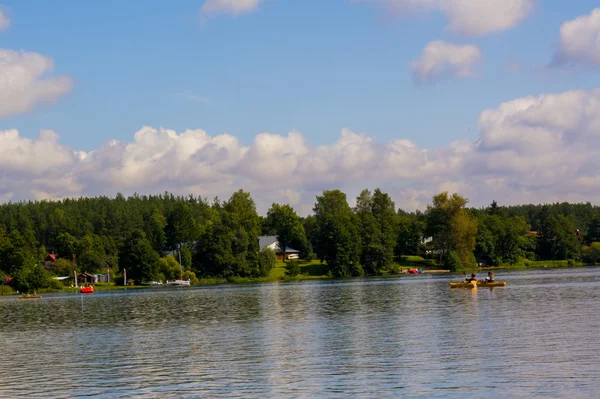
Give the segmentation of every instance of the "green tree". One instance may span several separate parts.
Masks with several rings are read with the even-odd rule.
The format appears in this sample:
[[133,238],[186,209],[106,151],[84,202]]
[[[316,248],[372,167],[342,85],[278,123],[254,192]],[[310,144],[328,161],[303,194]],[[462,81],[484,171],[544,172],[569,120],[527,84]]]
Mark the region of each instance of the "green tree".
[[[465,208],[468,200],[455,193],[450,197],[447,192],[443,192],[433,197],[432,205],[427,206],[426,214],[426,235],[433,238],[433,246],[438,253],[441,259],[446,259],[451,251],[456,253],[460,260],[461,268],[470,268],[475,267],[475,261],[473,253],[475,249],[475,243],[477,228],[475,218],[467,212]],[[451,269],[455,265],[446,263]]]
[[121,249],[119,258],[120,260],[120,266],[126,268],[128,277],[139,282],[142,281],[152,281],[157,277],[160,257],[152,247],[142,230],[134,230],[128,238]]
[[476,253],[477,257],[493,265],[510,264],[515,264],[520,257],[524,255],[524,248],[526,243],[524,239],[527,235],[530,227],[526,222],[524,218],[520,216],[510,217],[497,212],[487,214],[480,216],[478,223]]
[[359,222],[347,202],[345,194],[339,190],[324,191],[321,196],[317,196],[317,201],[314,207],[315,216],[318,224],[318,236],[317,253],[321,260],[326,262],[333,276],[344,277],[353,275],[357,276],[365,273],[360,264],[360,238],[357,226]]
[[231,246],[234,259],[234,274],[243,277],[254,276],[258,276],[260,268],[258,255],[260,250],[258,240],[261,230],[261,225],[260,218],[257,213],[255,203],[249,193],[239,190],[233,194],[229,200],[223,205],[222,218],[225,224],[233,234],[233,238]]
[[[167,246],[173,250],[177,250],[179,255],[181,255],[181,247],[188,245],[192,245],[193,243],[201,233],[198,224],[194,218],[189,205],[183,202],[178,202],[173,210],[167,219],[166,232]],[[154,237],[156,240],[156,231]]]
[[181,266],[173,256],[168,256],[159,259],[158,268],[158,275],[156,276],[157,280],[162,281],[171,280],[175,280],[181,277]]
[[580,259],[580,248],[581,244],[576,235],[576,228],[572,220],[562,215],[554,215],[550,207],[546,205],[542,207],[539,217],[538,245],[536,251],[542,259],[551,260]]
[[405,214],[399,214],[397,218],[397,224],[396,228],[397,234],[395,253],[395,255],[399,258],[404,255],[419,255],[420,246],[423,236],[424,229],[425,227],[423,222],[419,221],[417,215],[413,216]]
[[73,272],[75,271],[79,272],[78,266],[70,260],[62,258],[59,258],[51,264],[51,272],[58,276],[68,276],[73,277]]
[[229,277],[234,275],[234,271],[233,267],[235,260],[232,250],[232,243],[234,238],[234,234],[220,219],[220,217],[217,217],[209,222],[197,245],[195,253],[195,264],[197,269],[205,276],[218,276]]
[[95,272],[101,271],[106,268],[106,258],[102,238],[95,234],[85,234],[77,243],[76,251],[77,255],[77,263],[82,271]]
[[72,259],[72,255],[77,252],[77,239],[67,232],[62,232],[57,235],[56,241],[56,247],[57,255],[61,258]]
[[268,211],[265,223],[270,231],[274,231],[277,236],[279,248],[282,250],[284,262],[287,259],[286,254],[286,248],[291,247],[306,248],[308,244],[304,228],[294,209],[289,205],[281,205],[274,203]]
[[264,248],[260,251],[259,258],[259,277],[267,277],[275,266],[276,262],[276,253],[269,248]]
[[394,250],[396,246],[396,216],[395,206],[388,194],[384,193],[379,189],[376,189],[373,194],[368,190],[364,189],[357,198],[354,210],[360,221],[360,235],[362,242],[361,264],[366,274],[372,275],[387,271],[393,263]]
[[[164,215],[158,209],[154,209],[145,219],[145,233],[153,248],[159,254],[163,253],[167,239],[165,229],[167,225],[167,221]],[[175,241],[178,237],[172,237]],[[175,229],[175,226],[171,227]]]
[[597,264],[600,260],[600,242],[593,242],[588,246],[583,247],[582,256],[584,262],[593,264]]
[[50,287],[58,288],[57,281],[52,279],[47,271],[43,267],[41,264],[32,262],[24,265],[17,270],[13,277],[11,283],[19,292],[31,292]]
[[586,242],[590,243],[595,242],[600,242],[600,212],[596,212],[593,216],[589,222],[587,227]]

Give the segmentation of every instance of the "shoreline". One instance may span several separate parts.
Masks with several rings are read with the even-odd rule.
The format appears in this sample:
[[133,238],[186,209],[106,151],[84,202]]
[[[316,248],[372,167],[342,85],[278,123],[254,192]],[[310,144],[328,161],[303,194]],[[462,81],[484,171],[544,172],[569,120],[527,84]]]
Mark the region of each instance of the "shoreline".
[[[322,279],[330,279],[334,277],[326,275],[299,275],[291,277],[283,276],[255,278],[211,278],[199,279],[198,283],[191,286],[223,285],[230,284],[251,284],[275,282],[281,282]],[[484,267],[480,267],[469,271],[487,271],[502,270],[547,269],[597,267],[599,265],[583,264],[574,264],[570,265],[562,263],[558,264],[554,261],[544,262],[540,261],[533,265],[527,266],[522,264],[516,265],[508,265]],[[106,285],[104,283],[100,285],[94,285],[96,291],[103,291],[135,289],[149,289],[158,288],[147,285]],[[60,290],[42,289],[36,291],[37,294],[56,293],[78,293],[80,287],[66,287]],[[453,272],[443,269],[422,269],[424,274],[439,274],[443,273],[456,274],[462,274],[468,271],[462,271]],[[409,275],[403,267],[399,273],[392,273],[384,275],[372,276],[365,276],[365,278],[374,277],[392,277],[396,276]],[[12,291],[9,293],[4,293],[0,296],[12,296],[27,295],[24,293]],[[187,287],[169,287],[172,288],[181,288],[185,289]]]

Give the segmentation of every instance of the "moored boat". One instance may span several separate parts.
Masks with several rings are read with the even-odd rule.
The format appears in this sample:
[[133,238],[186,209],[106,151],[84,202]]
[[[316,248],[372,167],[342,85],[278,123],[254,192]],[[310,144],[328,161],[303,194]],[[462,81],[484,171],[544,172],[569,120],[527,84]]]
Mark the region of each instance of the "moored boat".
[[497,281],[489,283],[484,281],[480,282],[473,281],[475,282],[451,282],[449,283],[451,288],[466,288],[489,287],[501,287],[506,286],[506,282],[504,281]]
[[17,298],[22,299],[39,299],[43,297],[40,295],[33,295],[27,294],[25,295],[21,295]]
[[178,280],[168,281],[167,279],[166,285],[173,286],[190,286],[191,284],[190,280],[176,279]]
[[80,293],[84,294],[85,293],[94,293],[94,287],[92,286],[87,286],[85,287],[81,287],[80,292]]
[[423,274],[423,270],[419,269],[410,269],[406,272],[409,274]]

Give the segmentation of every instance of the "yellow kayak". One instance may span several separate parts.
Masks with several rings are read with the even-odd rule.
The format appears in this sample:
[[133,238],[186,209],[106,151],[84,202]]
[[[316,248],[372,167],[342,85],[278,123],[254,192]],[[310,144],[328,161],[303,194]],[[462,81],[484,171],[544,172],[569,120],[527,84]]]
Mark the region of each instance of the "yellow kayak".
[[484,282],[451,282],[449,283],[451,288],[466,288],[489,287],[501,287],[506,286],[506,282],[502,281],[499,281],[495,282],[488,283]]

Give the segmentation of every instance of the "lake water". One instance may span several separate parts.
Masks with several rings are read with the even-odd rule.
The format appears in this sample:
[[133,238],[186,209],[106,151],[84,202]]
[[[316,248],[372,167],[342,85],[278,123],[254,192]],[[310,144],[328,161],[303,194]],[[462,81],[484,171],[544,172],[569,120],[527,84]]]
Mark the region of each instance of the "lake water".
[[510,397],[565,397],[576,398],[597,397],[600,386],[600,267],[525,271],[497,271],[496,278],[509,282],[506,288],[450,289],[448,282],[462,279],[462,275],[427,275],[380,278],[117,291],[98,291],[91,295],[71,294],[46,294],[40,300],[19,300],[14,296],[0,298],[0,398],[132,397],[137,398],[285,398]]

